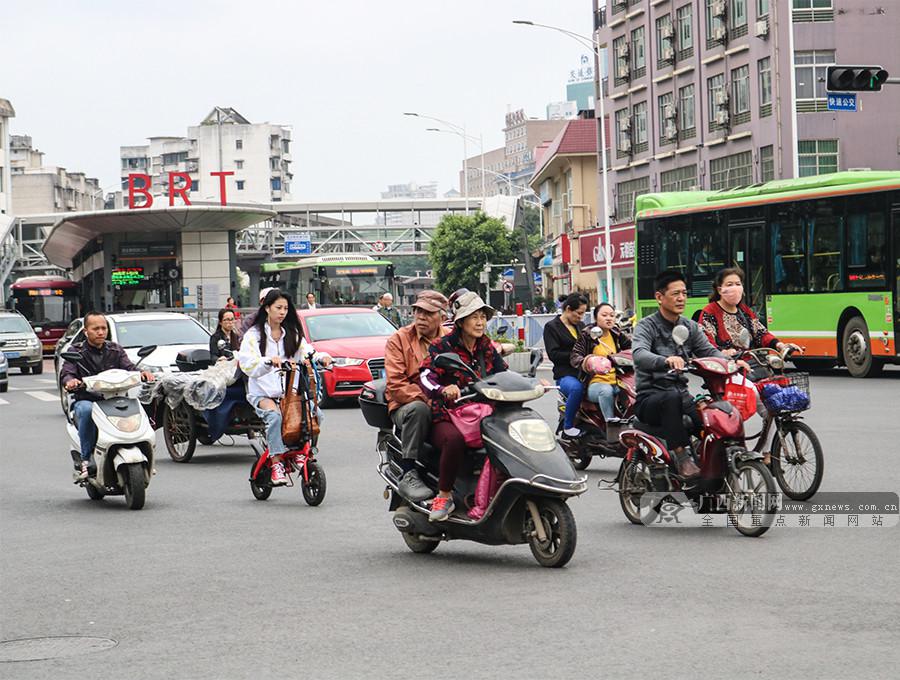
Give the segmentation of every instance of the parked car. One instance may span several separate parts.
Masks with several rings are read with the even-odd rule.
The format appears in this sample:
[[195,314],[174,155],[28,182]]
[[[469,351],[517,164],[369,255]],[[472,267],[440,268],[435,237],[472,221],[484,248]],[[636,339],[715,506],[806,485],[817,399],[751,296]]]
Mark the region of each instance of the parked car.
[[[137,362],[137,352],[142,346],[157,345],[157,349],[142,361],[141,368],[153,372],[174,372],[179,370],[175,360],[179,352],[197,348],[208,350],[211,332],[193,318],[184,314],[171,312],[130,312],[107,314],[109,330],[108,340],[121,344],[132,361]],[[83,319],[79,318],[72,322],[57,345],[54,354],[55,373],[58,380],[63,361],[60,355],[71,345],[84,341]],[[60,389],[61,404],[64,414],[67,408],[67,402],[62,389]]]
[[37,375],[43,372],[43,360],[41,344],[34,330],[23,315],[15,311],[0,311],[0,338],[4,343],[2,351],[10,367],[19,368],[24,375],[30,371]]
[[[0,393],[5,393],[8,389],[8,362],[4,353],[0,350]],[[1,348],[5,341],[0,340],[0,346]]]
[[343,306],[298,311],[304,335],[317,351],[326,352],[334,358],[333,370],[324,372],[325,404],[337,399],[356,398],[367,381],[384,377],[384,354],[387,340],[397,329],[380,314],[368,308]]

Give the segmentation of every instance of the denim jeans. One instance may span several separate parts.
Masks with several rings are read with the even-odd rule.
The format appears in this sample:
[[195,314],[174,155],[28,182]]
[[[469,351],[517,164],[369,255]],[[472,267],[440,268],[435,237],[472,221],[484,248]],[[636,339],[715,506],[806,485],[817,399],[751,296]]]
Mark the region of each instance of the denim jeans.
[[97,428],[92,419],[92,413],[93,401],[83,400],[74,401],[72,406],[73,414],[73,418],[78,430],[81,453],[81,460],[85,461],[90,459],[97,441],[98,433]]
[[259,402],[268,397],[248,396],[248,401],[254,408],[258,416],[262,419],[266,426],[266,438],[270,456],[280,455],[284,453],[288,450],[282,439],[281,433],[282,421],[281,411],[276,401],[276,408],[273,410],[266,410],[259,407]]
[[588,396],[589,400],[597,403],[602,413],[605,420],[608,421],[615,416],[615,398],[619,391],[618,386],[606,383],[591,383],[588,388]]
[[573,376],[564,376],[558,381],[558,385],[562,394],[566,397],[566,402],[564,422],[564,428],[567,429],[574,427],[574,422],[582,400],[584,392],[584,388],[582,382],[577,378]]

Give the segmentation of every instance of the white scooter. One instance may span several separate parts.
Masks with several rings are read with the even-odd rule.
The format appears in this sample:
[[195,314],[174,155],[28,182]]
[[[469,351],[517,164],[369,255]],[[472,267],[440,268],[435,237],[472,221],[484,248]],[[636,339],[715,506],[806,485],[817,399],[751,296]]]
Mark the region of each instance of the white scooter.
[[[154,471],[155,432],[149,418],[136,396],[128,396],[128,391],[141,385],[141,372],[136,370],[110,369],[93,376],[84,377],[82,381],[86,390],[103,398],[92,403],[92,418],[98,430],[98,436],[86,480],[80,477],[80,441],[71,402],[67,417],[67,431],[71,441],[71,454],[76,470],[73,474],[74,483],[84,487],[92,500],[100,500],[107,495],[125,495],[127,506],[133,510],[141,509],[145,502],[145,490]],[[139,362],[156,350],[156,345],[143,347],[138,352]],[[77,364],[81,360],[78,352],[63,352],[63,358]]]

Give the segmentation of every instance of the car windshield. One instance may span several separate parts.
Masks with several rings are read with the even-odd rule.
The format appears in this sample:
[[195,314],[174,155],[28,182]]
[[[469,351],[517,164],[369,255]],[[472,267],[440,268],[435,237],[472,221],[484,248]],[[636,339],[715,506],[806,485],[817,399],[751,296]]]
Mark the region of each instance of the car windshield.
[[0,333],[29,333],[33,331],[27,320],[19,316],[4,316],[0,318]]
[[363,313],[325,314],[304,317],[311,337],[307,338],[311,342],[354,337],[381,336],[390,336],[397,330],[394,326],[377,312],[367,312]]
[[181,318],[177,319],[150,319],[119,321],[115,324],[116,342],[126,348],[132,348],[150,345],[166,345],[195,344],[208,345],[210,334],[205,328],[190,318]]

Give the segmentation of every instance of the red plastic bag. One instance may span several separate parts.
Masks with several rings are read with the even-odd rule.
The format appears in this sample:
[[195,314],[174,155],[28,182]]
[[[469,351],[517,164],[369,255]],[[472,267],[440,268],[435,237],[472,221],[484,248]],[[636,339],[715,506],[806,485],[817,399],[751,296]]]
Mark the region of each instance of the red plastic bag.
[[489,504],[499,487],[500,479],[494,468],[492,467],[488,458],[485,458],[484,464],[475,491],[475,504],[467,513],[469,518],[477,520],[482,518]]
[[493,407],[489,404],[478,402],[470,402],[447,410],[452,423],[461,433],[468,447],[477,449],[483,446],[480,427],[482,420],[493,413]]
[[726,385],[724,398],[735,407],[737,408],[743,420],[747,420],[756,413],[757,396],[757,392],[754,384],[743,375],[733,375]]

